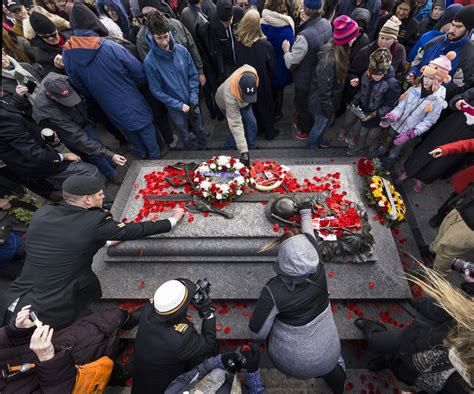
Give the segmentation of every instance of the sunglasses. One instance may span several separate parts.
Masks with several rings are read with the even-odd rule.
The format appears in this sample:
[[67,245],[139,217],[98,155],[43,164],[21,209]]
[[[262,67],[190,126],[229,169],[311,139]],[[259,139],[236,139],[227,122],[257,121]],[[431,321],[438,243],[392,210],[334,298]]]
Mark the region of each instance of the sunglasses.
[[47,39],[56,37],[58,33],[59,32],[53,32],[55,33],[45,34],[37,34],[42,38]]

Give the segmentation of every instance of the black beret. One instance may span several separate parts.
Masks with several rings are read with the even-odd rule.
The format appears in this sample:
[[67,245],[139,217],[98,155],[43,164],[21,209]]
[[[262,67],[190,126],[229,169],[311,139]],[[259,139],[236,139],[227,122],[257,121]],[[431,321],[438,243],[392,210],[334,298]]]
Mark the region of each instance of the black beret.
[[104,186],[101,180],[97,178],[92,176],[79,175],[75,175],[70,177],[63,183],[62,187],[63,191],[73,195],[81,196],[88,195],[92,195],[99,192],[101,190],[103,190]]

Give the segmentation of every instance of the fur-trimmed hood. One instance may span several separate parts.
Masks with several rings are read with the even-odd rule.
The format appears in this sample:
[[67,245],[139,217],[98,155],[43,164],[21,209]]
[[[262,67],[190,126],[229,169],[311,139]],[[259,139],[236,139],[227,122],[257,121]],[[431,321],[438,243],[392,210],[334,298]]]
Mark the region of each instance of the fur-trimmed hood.
[[[54,24],[59,32],[65,30],[70,29],[70,25],[68,21],[61,17],[57,15],[53,14],[49,12],[44,8],[40,6],[35,6],[31,11],[31,12],[35,11],[44,15],[48,17]],[[24,37],[30,40],[36,37],[36,34],[32,27],[28,17],[28,19],[23,20],[23,31]]]

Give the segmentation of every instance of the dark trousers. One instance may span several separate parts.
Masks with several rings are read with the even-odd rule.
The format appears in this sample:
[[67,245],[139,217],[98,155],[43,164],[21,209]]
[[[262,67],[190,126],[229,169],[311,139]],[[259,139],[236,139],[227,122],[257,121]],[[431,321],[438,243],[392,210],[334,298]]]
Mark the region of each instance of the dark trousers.
[[326,383],[330,388],[334,394],[342,394],[344,390],[345,386],[346,375],[344,369],[340,365],[336,365],[336,367],[330,372],[322,377]]
[[278,117],[282,115],[283,100],[284,94],[284,87],[281,87],[277,88],[273,88],[273,95],[274,107],[275,117]]
[[364,334],[367,340],[368,345],[369,349],[380,354],[394,354],[398,353],[401,345],[402,340],[402,336],[403,330],[389,330],[383,325],[379,323],[368,323],[364,330]]
[[295,88],[295,96],[294,100],[295,108],[295,118],[296,125],[299,131],[305,133],[309,133],[313,125],[313,115],[308,111],[308,107],[309,91],[306,91]]

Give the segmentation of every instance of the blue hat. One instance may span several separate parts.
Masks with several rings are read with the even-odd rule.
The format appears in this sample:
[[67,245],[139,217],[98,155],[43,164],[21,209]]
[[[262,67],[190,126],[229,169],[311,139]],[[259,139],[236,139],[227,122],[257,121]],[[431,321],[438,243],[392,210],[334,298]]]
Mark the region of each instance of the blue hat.
[[316,10],[321,8],[322,6],[322,0],[304,0],[304,8],[312,9]]

